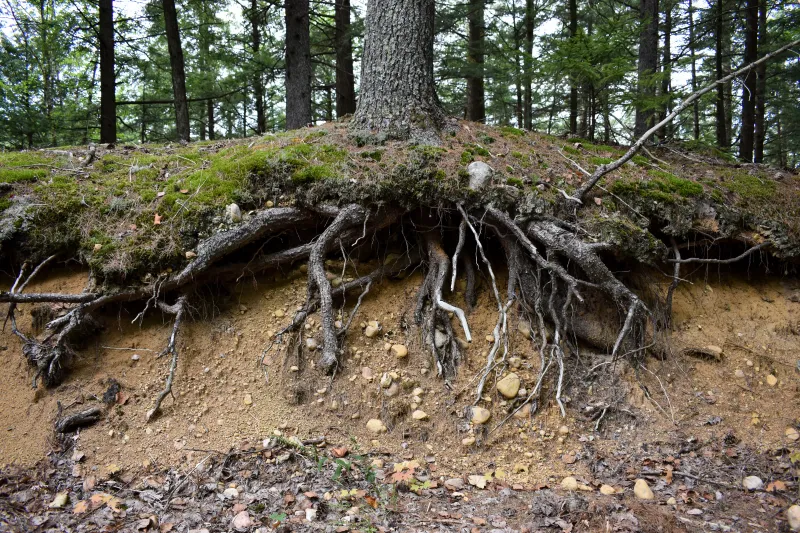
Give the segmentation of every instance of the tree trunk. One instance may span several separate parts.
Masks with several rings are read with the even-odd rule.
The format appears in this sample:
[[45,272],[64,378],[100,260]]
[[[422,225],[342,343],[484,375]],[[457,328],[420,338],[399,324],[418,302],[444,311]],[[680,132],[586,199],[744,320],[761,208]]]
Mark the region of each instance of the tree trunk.
[[351,14],[350,0],[336,0],[335,7],[335,32],[336,54],[336,73],[335,77],[336,99],[336,116],[339,118],[355,113],[356,105],[351,26],[350,20]]
[[[725,73],[723,67],[724,43],[724,4],[723,0],[717,0],[716,6],[715,23],[715,61],[716,79],[718,80],[724,77]],[[716,109],[715,113],[716,125],[716,133],[717,143],[719,147],[725,149],[729,147],[729,139],[726,124],[726,97],[725,84],[718,84],[716,94]]]
[[524,107],[524,120],[523,124],[524,128],[528,130],[532,129],[532,69],[534,30],[535,25],[533,0],[526,0],[524,23],[525,31],[525,55],[523,59]]
[[178,140],[188,142],[190,138],[190,125],[185,83],[185,69],[183,53],[181,45],[178,22],[174,0],[162,0],[164,14],[166,35],[170,59],[176,121],[176,128]]
[[[672,69],[671,46],[672,20],[672,11],[673,7],[672,0],[665,0],[664,13],[664,38],[662,58],[662,72],[661,91],[664,102],[662,112],[662,119],[669,115],[672,107],[671,88],[671,75]],[[662,138],[666,139],[672,136],[672,124],[667,124],[663,130]]]
[[116,135],[115,71],[114,40],[113,0],[99,0],[99,45],[101,89],[100,118],[100,143],[116,143]]
[[309,18],[309,0],[286,0],[286,78],[285,82],[286,90],[286,129],[291,130],[305,127],[312,122],[311,97],[311,83],[312,71],[310,53]]
[[423,141],[438,142],[438,131],[444,126],[445,117],[435,91],[433,71],[434,18],[435,8],[434,0],[370,0],[367,5],[366,32],[362,64],[361,93],[351,128],[354,133],[368,131],[382,138],[407,139],[413,137]]
[[[574,136],[577,132],[578,112],[578,86],[575,78],[572,74],[570,77],[570,88],[569,107],[570,111],[569,118],[569,133]],[[572,41],[577,35],[577,0],[569,0],[569,37]]]
[[467,57],[468,74],[466,81],[467,103],[467,120],[478,122],[485,122],[484,62],[485,33],[484,20],[484,0],[470,0],[468,7],[468,34]]
[[212,141],[215,140],[215,126],[214,105],[213,100],[209,99],[207,102],[207,110],[206,114],[207,116],[208,140]]
[[[696,66],[697,62],[696,55],[696,50],[697,46],[695,40],[694,11],[692,0],[688,0],[688,6],[689,42],[691,62],[691,83],[692,93],[697,92],[697,73]],[[693,117],[693,136],[694,140],[699,140],[700,134],[699,111],[699,100],[695,100],[692,107]]]
[[[745,76],[743,85],[742,98],[741,130],[740,134],[739,159],[745,162],[753,162],[756,94],[757,89],[756,82],[756,69],[750,69]],[[744,60],[745,65],[756,61],[758,57],[757,45],[758,41],[759,0],[746,0],[745,13],[745,37]]]
[[655,117],[652,101],[655,95],[654,75],[656,71],[658,60],[658,17],[659,13],[658,0],[640,0],[640,13],[641,31],[639,41],[637,90],[638,101],[636,107],[636,112],[634,136],[638,137],[644,134],[653,124]]
[[250,17],[252,41],[252,47],[254,62],[253,92],[254,96],[256,113],[256,132],[259,136],[264,133],[266,129],[263,95],[264,93],[263,82],[259,55],[261,39],[260,26],[260,19],[257,0],[251,0],[250,13]]
[[[754,151],[754,163],[762,163],[764,158],[764,144],[767,130],[765,109],[766,99],[766,64],[762,63],[756,69],[757,81],[755,112]],[[766,0],[759,0],[759,30],[758,46],[760,55],[764,56],[767,52],[768,39],[767,30],[767,5]]]

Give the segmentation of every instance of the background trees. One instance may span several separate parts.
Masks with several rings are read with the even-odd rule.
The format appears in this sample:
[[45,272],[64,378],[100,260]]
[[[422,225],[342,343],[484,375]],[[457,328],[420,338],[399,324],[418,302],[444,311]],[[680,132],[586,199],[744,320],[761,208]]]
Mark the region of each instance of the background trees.
[[[108,0],[6,0],[0,6],[0,147],[14,149],[90,142],[195,140],[252,135],[335,119],[355,112],[363,52],[365,1],[269,0],[151,0],[143,4]],[[664,116],[675,102],[696,89],[800,35],[800,6],[780,0],[495,0],[444,0],[438,3],[434,31],[434,75],[439,103],[447,115],[612,143],[625,143],[653,117]],[[713,146],[748,161],[794,166],[800,165],[800,61],[797,54],[791,54],[735,82],[720,85],[662,135],[663,143],[682,140]],[[170,2],[177,2],[174,21],[170,18]],[[185,60],[180,73],[178,41]]]

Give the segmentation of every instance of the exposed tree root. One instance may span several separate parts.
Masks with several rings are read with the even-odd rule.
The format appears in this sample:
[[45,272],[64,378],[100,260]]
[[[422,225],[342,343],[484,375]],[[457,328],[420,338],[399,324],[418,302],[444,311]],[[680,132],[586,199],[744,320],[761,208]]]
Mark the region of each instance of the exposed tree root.
[[177,367],[179,353],[177,347],[177,335],[186,310],[186,296],[180,296],[175,304],[170,307],[162,302],[158,307],[164,312],[175,316],[173,327],[167,346],[157,357],[161,357],[168,354],[172,355],[169,371],[164,388],[156,398],[153,407],[146,414],[146,420],[148,421],[155,417],[160,411],[161,404],[166,397],[171,394],[174,379]]
[[58,419],[55,423],[55,430],[59,433],[69,433],[79,428],[91,425],[100,420],[103,410],[98,407],[94,407],[85,410],[67,415]]

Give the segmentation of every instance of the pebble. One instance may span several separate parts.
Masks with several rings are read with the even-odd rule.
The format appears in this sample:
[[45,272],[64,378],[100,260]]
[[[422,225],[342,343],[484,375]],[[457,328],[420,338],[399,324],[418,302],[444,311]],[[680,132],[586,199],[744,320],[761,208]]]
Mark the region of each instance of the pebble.
[[372,380],[374,376],[373,371],[368,367],[362,367],[361,372],[362,378],[363,378],[367,380]]
[[397,382],[392,382],[388,388],[384,391],[384,395],[387,397],[394,397],[398,395],[400,391],[400,387]]
[[290,367],[290,371],[293,372],[297,372],[299,371],[299,367],[294,365]]
[[721,347],[714,345],[707,345],[706,347],[705,345],[705,350],[712,353],[717,359],[721,358],[723,354],[723,350]]
[[436,348],[443,348],[446,343],[448,339],[447,335],[443,332],[437,329],[434,335],[434,341]]
[[252,395],[248,393],[244,395],[244,400],[243,400],[245,405],[252,405],[253,402]]
[[616,490],[612,486],[605,484],[603,484],[600,488],[599,490],[601,494],[607,495],[611,495],[615,494]]
[[463,479],[459,478],[449,478],[444,483],[445,488],[452,491],[461,491],[464,487],[464,483]]
[[412,392],[412,395],[415,396],[421,396],[424,394],[424,390],[420,387],[416,387]]
[[667,504],[670,505],[676,505],[677,503],[676,499],[674,497],[670,497],[667,501]]
[[785,435],[789,440],[793,441],[797,441],[800,437],[800,433],[796,428],[790,427],[785,430]]
[[270,200],[269,200],[265,203],[265,207],[270,208],[274,207],[274,202]]
[[786,518],[789,525],[790,530],[796,532],[800,531],[800,505],[793,505],[787,509],[786,514]]
[[140,356],[138,354],[134,354],[131,356],[131,360],[134,361],[138,361],[140,360]]
[[637,479],[634,486],[634,493],[637,498],[645,500],[650,500],[654,499],[654,495],[651,489],[647,483],[644,479]]
[[309,508],[305,510],[305,517],[307,521],[311,522],[315,520],[317,516],[317,510],[312,508]]
[[778,381],[777,377],[771,374],[767,375],[766,380],[767,384],[773,387],[777,385]]
[[226,488],[223,493],[223,496],[227,499],[235,499],[239,497],[239,493],[237,489],[235,488]]
[[476,441],[475,437],[474,436],[470,436],[465,438],[461,440],[463,446],[469,446],[473,445]]
[[745,378],[745,374],[743,370],[739,369],[736,369],[735,374],[736,377],[741,379],[744,378]]
[[231,524],[233,528],[240,531],[244,531],[253,526],[253,522],[249,515],[248,511],[241,511],[234,517]]
[[397,358],[405,358],[408,354],[408,350],[406,346],[401,344],[396,344],[391,346],[391,350]]
[[379,327],[371,326],[373,325],[369,325],[365,328],[364,333],[364,335],[368,338],[373,338],[377,336],[380,330]]
[[285,316],[285,312],[281,309],[277,309],[279,310],[274,311],[273,316],[277,318],[281,318]]
[[482,407],[473,407],[472,410],[471,420],[473,424],[484,424],[490,419],[491,415],[490,411]]
[[318,345],[317,342],[314,338],[307,338],[306,341],[306,347],[311,351],[317,350],[316,349]]
[[561,482],[561,487],[566,490],[570,491],[574,491],[578,490],[578,483],[575,477],[569,476],[564,478]]
[[414,410],[412,414],[412,419],[419,421],[427,420],[429,418],[427,414],[424,411],[420,410]]
[[242,215],[240,207],[237,204],[233,203],[226,206],[226,216],[230,222],[240,222],[242,219]]
[[192,259],[197,257],[197,255],[195,252],[191,251],[187,251],[185,254],[186,259]]
[[386,373],[385,372],[382,376],[380,383],[381,387],[385,389],[389,388],[393,381],[390,375]]
[[386,432],[387,428],[381,420],[377,419],[370,419],[366,425],[367,429],[372,433],[378,435]]
[[568,427],[569,426],[563,425],[559,427],[558,433],[562,435],[566,435],[569,434],[570,431]]
[[755,476],[748,476],[743,479],[742,484],[743,487],[748,490],[757,490],[763,488],[763,481],[759,477]]
[[494,336],[491,334],[488,335],[487,334],[485,338],[487,342],[492,343],[495,341]]
[[521,382],[519,376],[514,372],[508,374],[499,381],[497,383],[496,387],[499,393],[504,397],[508,399],[512,399],[516,397],[519,391]]

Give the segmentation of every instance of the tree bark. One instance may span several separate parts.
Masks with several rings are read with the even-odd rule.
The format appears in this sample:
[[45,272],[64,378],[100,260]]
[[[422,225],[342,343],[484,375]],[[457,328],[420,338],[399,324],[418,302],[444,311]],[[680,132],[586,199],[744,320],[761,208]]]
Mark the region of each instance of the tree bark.
[[[764,146],[767,128],[765,111],[766,105],[766,64],[760,64],[756,71],[757,79],[755,111],[754,152],[754,163],[762,163],[764,159]],[[767,24],[767,5],[766,0],[759,0],[759,27],[758,48],[761,55],[766,54],[768,45]]]
[[[745,162],[753,162],[754,139],[756,94],[757,90],[755,69],[750,69],[745,76],[742,93],[742,105],[739,159]],[[745,11],[745,35],[744,64],[749,64],[757,60],[759,2],[758,0],[746,0]]]
[[[662,70],[661,93],[664,100],[664,106],[662,112],[662,119],[666,117],[671,112],[672,102],[671,91],[672,93],[671,82],[672,65],[671,48],[672,18],[672,11],[673,7],[672,0],[664,0],[664,38],[662,58]],[[672,123],[664,127],[662,138],[666,139],[672,136]]]
[[468,75],[466,80],[467,84],[467,119],[476,122],[485,122],[484,60],[485,34],[484,11],[484,0],[470,0],[468,6],[468,34],[467,57]]
[[652,101],[655,95],[655,86],[653,77],[656,71],[658,60],[658,26],[659,4],[658,0],[640,0],[640,17],[641,29],[639,41],[637,90],[637,100],[634,136],[638,137],[642,135],[653,125],[655,117],[654,107]]
[[445,117],[435,91],[433,71],[434,16],[435,10],[435,0],[370,0],[367,6],[365,43],[362,63],[361,94],[351,126],[353,133],[370,132],[380,138],[408,139],[412,137],[429,142],[438,142],[438,132],[445,124]]
[[336,114],[337,118],[355,113],[356,105],[355,87],[353,61],[352,38],[351,24],[350,20],[351,14],[350,0],[336,0],[335,9],[336,73],[335,79],[336,93]]
[[[569,118],[569,133],[575,136],[577,132],[578,112],[578,87],[575,77],[570,75],[570,86],[569,107],[570,111]],[[569,36],[570,40],[574,40],[577,34],[577,0],[569,0]]]
[[[688,5],[689,43],[691,62],[691,83],[692,93],[697,92],[697,71],[696,67],[697,63],[696,54],[697,45],[695,39],[694,10],[692,0],[688,0]],[[693,103],[693,136],[694,140],[699,140],[700,134],[699,111],[699,100]]]
[[528,130],[532,130],[532,91],[533,47],[535,22],[534,5],[533,0],[526,0],[524,23],[525,31],[525,55],[523,59],[524,70],[523,74],[524,84],[524,128]]
[[176,121],[177,140],[189,142],[190,138],[190,125],[185,83],[185,67],[175,4],[175,0],[162,0],[164,14],[166,35],[170,59]]
[[261,40],[260,20],[258,0],[251,0],[250,12],[251,34],[252,39],[253,65],[254,70],[253,77],[253,86],[256,114],[256,133],[261,136],[266,130],[266,123],[264,109],[264,91],[261,67],[259,55]]
[[213,100],[209,99],[207,102],[207,110],[206,114],[207,116],[208,140],[212,141],[215,140],[215,126],[214,105]]
[[[723,68],[724,42],[724,4],[723,0],[717,0],[716,4],[715,23],[715,61],[716,79],[720,80],[726,75]],[[716,131],[717,145],[724,149],[729,147],[729,139],[727,134],[726,119],[726,97],[725,84],[718,84],[716,94],[715,118],[716,122]]]
[[100,143],[116,143],[116,137],[115,70],[114,37],[113,6],[113,0],[99,0],[99,41],[101,101],[100,106],[101,123],[100,132]]
[[309,0],[286,0],[285,8],[286,24],[286,129],[291,130],[304,127],[312,123],[311,96],[311,81],[312,73],[310,53],[309,18]]

